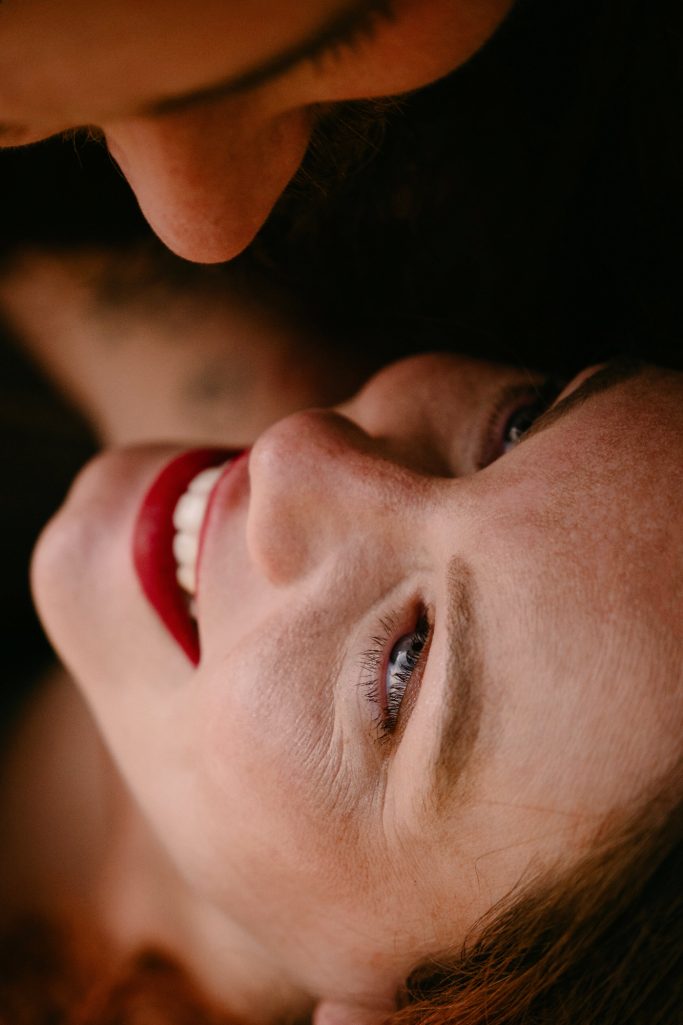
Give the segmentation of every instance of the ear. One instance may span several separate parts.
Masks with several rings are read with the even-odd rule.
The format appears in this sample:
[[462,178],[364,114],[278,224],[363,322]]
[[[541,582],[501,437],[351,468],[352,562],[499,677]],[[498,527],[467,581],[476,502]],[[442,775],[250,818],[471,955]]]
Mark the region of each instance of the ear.
[[371,1008],[352,1003],[322,1001],[316,1006],[313,1014],[312,1025],[384,1025],[389,1019],[394,1008],[388,1005]]

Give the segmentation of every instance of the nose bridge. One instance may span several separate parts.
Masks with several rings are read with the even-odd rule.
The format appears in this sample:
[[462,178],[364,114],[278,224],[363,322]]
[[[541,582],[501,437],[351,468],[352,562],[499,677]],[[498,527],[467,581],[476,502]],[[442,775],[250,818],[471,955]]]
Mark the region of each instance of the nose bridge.
[[340,407],[343,413],[360,425],[367,434],[374,438],[390,457],[419,472],[442,476],[452,476],[452,470],[448,456],[448,445],[443,443],[443,411],[452,409],[454,398],[451,378],[444,372],[443,357],[438,355],[418,355],[393,363],[376,374],[351,400]]
[[234,257],[252,240],[303,159],[310,135],[308,114],[296,110],[277,114],[216,102],[189,111],[168,115],[132,118],[105,126],[105,135],[109,149],[131,186],[147,220],[165,244],[180,256],[199,262],[219,262]]
[[405,471],[384,459],[364,432],[345,417],[329,411],[310,411],[295,414],[268,431],[255,446],[250,457],[251,496],[247,529],[247,542],[251,558],[273,583],[286,583],[304,576],[330,554],[341,552],[352,537],[367,538],[376,528],[386,534],[390,531],[396,486],[400,488]]

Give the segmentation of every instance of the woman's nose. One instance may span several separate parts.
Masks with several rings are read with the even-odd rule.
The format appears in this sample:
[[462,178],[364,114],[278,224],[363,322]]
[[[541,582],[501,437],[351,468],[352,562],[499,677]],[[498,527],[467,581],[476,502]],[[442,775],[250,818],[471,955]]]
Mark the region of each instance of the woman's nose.
[[136,117],[104,126],[107,145],[135,193],[142,212],[157,235],[177,255],[196,262],[209,263],[232,259],[250,243],[301,163],[310,138],[310,114],[300,109],[269,117],[249,116],[249,111],[226,111],[226,104],[213,103],[196,110],[153,117]]
[[459,474],[453,460],[453,441],[466,404],[466,395],[460,385],[461,367],[459,358],[440,354],[424,354],[398,360],[376,373],[354,397],[338,407],[340,412],[361,426],[364,432],[376,439],[392,457],[422,474],[447,477]]
[[250,453],[250,496],[247,526],[247,542],[250,558],[269,580],[277,584],[289,583],[306,575],[330,556],[342,554],[348,542],[370,543],[378,530],[387,542],[416,497],[416,477],[408,467],[388,457],[378,443],[348,418],[334,411],[312,410],[294,414],[272,427],[259,440]]
[[251,557],[271,581],[285,583],[307,573],[329,554],[340,553],[350,540],[376,546],[405,536],[405,531],[423,519],[433,480],[460,476],[462,470],[454,454],[453,440],[470,416],[480,365],[457,357],[441,355],[422,355],[398,361],[377,373],[352,399],[333,410],[315,410],[294,414],[269,429],[254,446],[250,458],[251,495],[246,536]]

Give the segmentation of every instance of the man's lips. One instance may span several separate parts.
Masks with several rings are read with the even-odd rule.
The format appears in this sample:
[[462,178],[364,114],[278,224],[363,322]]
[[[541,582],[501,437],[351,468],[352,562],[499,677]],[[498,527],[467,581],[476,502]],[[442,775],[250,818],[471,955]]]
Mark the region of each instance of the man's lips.
[[[134,566],[144,594],[166,628],[194,665],[198,664],[200,656],[198,625],[189,614],[187,597],[177,583],[176,574],[177,565],[173,550],[174,533],[173,514],[176,504],[191,482],[201,471],[235,459],[241,452],[213,448],[188,451],[172,460],[158,475],[142,501],[134,527],[132,551]],[[232,461],[226,472],[232,468]]]

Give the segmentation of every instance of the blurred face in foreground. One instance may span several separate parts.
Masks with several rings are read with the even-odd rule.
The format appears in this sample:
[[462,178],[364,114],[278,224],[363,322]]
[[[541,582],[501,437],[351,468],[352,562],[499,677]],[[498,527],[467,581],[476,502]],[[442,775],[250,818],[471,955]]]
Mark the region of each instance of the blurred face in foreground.
[[425,356],[400,362],[382,371],[343,407],[294,414],[265,432],[250,451],[229,462],[217,452],[208,461],[224,464],[200,510],[201,547],[196,572],[199,662],[193,666],[153,609],[133,558],[147,495],[160,478],[178,478],[153,515],[170,520],[194,456],[163,449],[124,450],[103,456],[86,469],[39,545],[33,570],[38,605],[56,645],[80,683],[121,771],[192,895],[241,928],[255,959],[272,964],[287,985],[312,997],[361,1006],[383,1001],[422,957],[458,945],[480,916],[521,881],[578,858],[609,811],[624,806],[668,766],[679,749],[681,724],[682,523],[682,378],[664,370],[616,367],[587,371],[554,397],[527,373],[448,356]]
[[92,126],[102,131],[110,151],[130,183],[151,226],[170,248],[186,258],[208,263],[232,258],[250,242],[301,163],[316,122],[337,102],[401,94],[433,82],[461,64],[493,33],[514,0],[201,0],[191,5],[177,0],[107,0],[107,4],[84,0],[10,0],[0,5],[0,146],[22,145],[74,127]]

